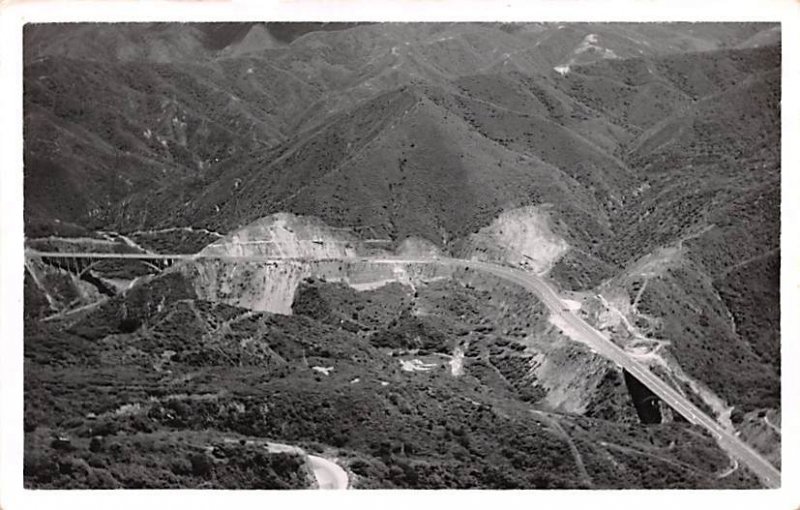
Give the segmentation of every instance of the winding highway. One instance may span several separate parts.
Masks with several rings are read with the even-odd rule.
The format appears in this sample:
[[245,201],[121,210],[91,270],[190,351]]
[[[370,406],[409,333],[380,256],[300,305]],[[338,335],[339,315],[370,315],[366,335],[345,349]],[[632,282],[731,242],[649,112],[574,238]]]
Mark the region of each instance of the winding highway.
[[310,463],[320,490],[343,490],[348,488],[349,478],[345,470],[337,464],[325,458],[312,455],[308,455],[308,459]]
[[780,488],[781,474],[772,464],[756,451],[701,410],[684,396],[654,374],[646,367],[636,361],[606,336],[587,323],[575,313],[564,306],[558,294],[550,285],[537,275],[508,267],[488,263],[448,259],[454,264],[486,272],[515,283],[531,291],[539,297],[552,313],[564,320],[586,344],[590,346],[599,354],[614,362],[634,376],[667,404],[692,423],[702,426],[711,433],[721,447],[733,457],[748,467],[761,481],[768,488]]
[[[571,329],[571,334],[603,356],[625,369],[665,402],[689,421],[706,429],[726,452],[751,470],[767,488],[780,488],[781,473],[760,454],[701,410],[684,396],[654,374],[645,366],[639,363],[602,333],[594,328],[566,306],[554,288],[543,279],[535,274],[511,267],[485,262],[442,257],[427,258],[362,257],[330,259],[283,259],[254,256],[197,255],[177,254],[172,255],[140,254],[80,253],[42,252],[28,250],[25,257],[50,258],[88,258],[93,260],[103,258],[190,260],[201,260],[208,259],[238,261],[256,261],[273,263],[291,261],[304,262],[332,260],[368,262],[379,264],[441,264],[453,267],[463,267],[493,275],[521,286],[536,295],[556,317]],[[338,475],[331,470],[330,476],[326,473],[319,483],[336,487]]]

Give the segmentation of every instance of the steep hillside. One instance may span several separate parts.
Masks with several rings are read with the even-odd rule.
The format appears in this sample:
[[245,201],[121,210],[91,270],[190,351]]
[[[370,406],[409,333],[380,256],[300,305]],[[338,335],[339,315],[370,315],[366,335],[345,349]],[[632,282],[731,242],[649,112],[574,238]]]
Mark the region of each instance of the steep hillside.
[[[61,174],[59,184],[74,191],[57,199],[35,177],[29,189],[30,222],[57,219],[96,226],[130,216],[143,227],[152,212],[149,204],[129,210],[127,196],[177,181],[184,187],[186,174],[212,180],[220,175],[214,168],[231,156],[244,166],[242,155],[289,140],[293,145],[382,95],[405,84],[434,86],[449,98],[441,99],[488,137],[516,151],[530,153],[574,177],[579,173],[597,173],[593,168],[576,169],[577,163],[614,169],[580,182],[605,194],[617,192],[602,182],[623,173],[610,156],[688,95],[708,92],[722,80],[738,80],[727,64],[709,80],[691,74],[688,85],[659,78],[637,86],[634,96],[603,76],[602,68],[612,66],[609,72],[625,74],[626,58],[715,49],[743,44],[772,27],[749,25],[533,24],[323,24],[181,24],[116,24],[30,25],[26,30],[26,127],[32,141],[25,148],[31,172]],[[570,55],[577,55],[580,72],[566,73],[566,83],[553,82],[553,68]],[[34,133],[47,129],[61,132],[54,149]],[[687,60],[673,57],[657,74],[667,74]],[[566,143],[580,148],[580,152],[551,150]],[[51,151],[65,150],[74,161],[67,163]],[[600,61],[590,73],[579,64]],[[747,57],[738,67],[749,66],[758,59]],[[690,60],[692,70],[710,66]],[[654,94],[662,98],[656,104],[648,100]],[[251,166],[259,165],[258,155],[251,158]]]
[[[26,484],[31,487],[146,487],[293,488],[313,486],[307,455],[318,455],[343,467],[356,488],[679,488],[756,487],[745,468],[736,468],[712,439],[660,402],[639,381],[558,328],[544,306],[524,289],[448,264],[369,261],[363,257],[473,258],[535,272],[553,286],[567,307],[745,441],[780,465],[780,329],[781,37],[775,24],[591,23],[189,24],[30,26],[25,29],[24,136],[26,248],[37,250],[200,254],[167,267],[149,260],[80,261],[32,255],[25,260]],[[231,255],[291,260],[230,260]]]
[[199,57],[206,52],[201,25],[193,24],[149,23],[118,23],[110,24],[88,23],[63,23],[61,24],[27,24],[24,31],[24,54],[27,61],[52,56],[80,59],[90,59],[102,61],[136,61],[167,62]]
[[[197,224],[225,231],[266,214],[285,210],[300,214],[317,215],[333,226],[349,226],[376,238],[404,239],[409,236],[422,237],[441,245],[474,232],[506,209],[533,203],[551,203],[560,210],[570,227],[576,226],[582,239],[603,230],[601,201],[586,192],[577,179],[534,155],[518,152],[486,136],[415,88],[406,88],[384,95],[334,119],[291,146],[263,158],[263,167],[257,161],[228,162],[231,168],[205,188],[199,183],[203,193],[179,209],[169,210],[162,221],[183,217]],[[590,162],[576,171],[612,173],[614,162],[595,150],[596,168]],[[180,203],[170,195],[165,195],[163,202]],[[141,200],[154,201],[160,198],[151,194]],[[615,191],[598,192],[600,199]],[[549,159],[560,162],[554,150]],[[185,193],[187,186],[181,185],[178,191]]]
[[166,186],[186,176],[201,173],[224,158],[270,145],[283,136],[250,106],[241,106],[230,92],[216,86],[205,77],[206,69],[188,66],[141,64],[110,65],[106,63],[47,58],[25,67],[25,113],[26,223],[56,219],[97,226],[108,225],[108,215],[135,192]]
[[[611,256],[621,261],[640,256],[659,246],[717,222],[736,225],[742,237],[728,249],[733,251],[728,261],[747,259],[764,246],[776,247],[778,242],[779,214],[776,187],[780,173],[780,89],[779,70],[775,69],[748,78],[736,86],[697,102],[690,108],[669,118],[643,135],[628,156],[631,166],[641,173],[644,183],[617,220],[626,235],[610,246]],[[768,190],[773,197],[756,209],[746,205],[748,196],[759,196]],[[711,263],[716,253],[706,257],[705,262]]]
[[[607,259],[626,268],[622,274],[633,278],[624,284],[637,311],[628,319],[660,324],[652,334],[671,343],[667,348],[687,374],[707,384],[724,401],[742,411],[779,407],[780,345],[779,331],[780,147],[780,85],[779,54],[773,47],[745,52],[702,55],[709,63],[701,67],[680,70],[669,80],[692,91],[708,86],[716,93],[707,94],[643,132],[625,159],[644,183],[627,199],[623,214],[611,217],[619,235],[602,248]],[[653,273],[652,264],[641,265],[641,261],[653,258],[667,245],[680,254]]]
[[[332,225],[369,226],[373,236],[421,236],[440,244],[473,233],[501,211],[518,205],[552,203],[560,209],[566,233],[596,261],[585,260],[577,264],[620,264],[621,260],[602,254],[600,248],[612,231],[625,231],[630,207],[647,207],[636,201],[641,189],[654,186],[652,171],[638,172],[637,167],[651,168],[665,158],[655,144],[677,132],[696,147],[711,147],[727,159],[742,149],[730,145],[738,136],[740,146],[755,147],[743,132],[729,135],[723,140],[704,140],[703,136],[721,136],[722,130],[698,122],[728,123],[748,116],[745,97],[734,97],[748,83],[774,85],[769,69],[775,67],[775,50],[767,48],[738,53],[711,53],[689,58],[707,74],[689,77],[669,59],[620,61],[627,65],[593,64],[561,78],[536,79],[517,74],[465,76],[441,86],[417,83],[383,94],[338,113],[269,151],[230,158],[216,169],[165,190],[135,198],[122,228],[140,227],[185,217],[196,225],[229,231],[265,214],[286,210],[301,214],[316,214]],[[480,183],[481,199],[488,203],[493,199],[484,190],[510,185],[504,204],[471,203],[470,195]],[[457,221],[469,220],[469,225],[454,225],[452,205],[430,205],[427,196],[456,203],[474,213],[458,215]],[[473,176],[447,181],[448,193],[437,192],[434,176],[451,179],[455,174],[426,171],[432,167]],[[630,84],[606,93],[597,80],[618,85],[603,76],[615,73]],[[428,225],[415,225],[414,216],[428,207],[441,217],[427,219]],[[775,102],[766,104],[761,121],[771,126]],[[500,164],[506,166],[502,176],[479,176]],[[688,132],[674,127],[698,119],[696,129]],[[694,152],[683,147],[673,152],[685,158]],[[164,208],[169,204],[185,204],[182,211]],[[468,152],[448,155],[456,147],[468,147]],[[662,240],[671,240],[677,234],[670,229]],[[352,191],[337,199],[336,189]],[[750,91],[761,99],[771,92]],[[453,181],[462,185],[460,192],[449,187]],[[661,104],[650,101],[658,89]],[[693,99],[701,89],[708,99]],[[580,91],[591,90],[596,97],[588,97]],[[753,140],[759,148],[770,142]],[[629,259],[647,252],[635,250]],[[410,223],[404,231],[396,223]],[[682,113],[670,115],[676,105]],[[426,188],[419,194],[415,182]],[[147,218],[142,211],[157,211]],[[730,109],[732,102],[745,106]],[[618,217],[622,226],[612,225]],[[536,170],[547,167],[557,172]]]
[[[421,289],[418,295],[400,286],[356,294],[322,283],[310,283],[299,294],[294,306],[301,316],[272,316],[198,300],[178,273],[173,273],[101,308],[69,326],[45,325],[29,330],[26,339],[26,487],[173,487],[280,488],[303,486],[302,462],[258,453],[256,438],[294,445],[333,459],[348,470],[355,488],[470,488],[747,487],[754,482],[741,471],[720,479],[729,462],[710,438],[685,424],[671,423],[644,429],[629,422],[578,416],[529,404],[548,394],[548,372],[538,374],[542,387],[534,390],[526,366],[535,353],[523,333],[490,331],[480,321],[490,293],[479,280],[464,286],[440,283]],[[451,327],[466,328],[460,339],[473,345],[463,355],[463,374],[454,362],[448,366],[436,352],[450,352]],[[611,393],[624,398],[619,375],[596,379],[612,387]],[[423,341],[425,350],[406,351],[396,342]],[[387,312],[392,306],[408,306],[414,300],[417,313]],[[507,308],[503,318],[515,325],[516,310]],[[536,350],[548,345],[540,338]]]
[[357,23],[296,22],[292,23],[211,22],[207,23],[117,23],[109,24],[89,23],[27,24],[24,31],[24,54],[27,61],[48,56],[66,57],[80,60],[174,62],[190,60],[205,60],[218,55],[238,55],[287,46],[295,39],[309,32],[344,30],[361,24]]

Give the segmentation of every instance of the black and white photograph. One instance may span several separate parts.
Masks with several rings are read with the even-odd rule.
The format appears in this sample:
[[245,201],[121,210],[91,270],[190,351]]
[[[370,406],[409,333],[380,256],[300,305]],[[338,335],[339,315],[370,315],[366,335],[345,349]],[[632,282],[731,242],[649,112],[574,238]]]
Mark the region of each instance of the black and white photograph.
[[463,489],[522,490],[561,489],[777,489],[792,482],[781,475],[781,175],[782,25],[780,21],[354,21],[25,22],[22,31],[22,213],[24,233],[20,347],[22,376],[21,479],[24,490],[81,489]]

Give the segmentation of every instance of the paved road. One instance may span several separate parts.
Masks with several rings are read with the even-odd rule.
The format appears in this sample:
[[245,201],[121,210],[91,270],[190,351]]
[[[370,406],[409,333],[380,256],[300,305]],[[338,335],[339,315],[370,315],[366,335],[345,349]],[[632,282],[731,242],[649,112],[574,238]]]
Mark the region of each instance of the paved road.
[[[265,441],[263,444],[270,453],[290,453],[307,457],[311,468],[318,484],[318,488],[322,490],[339,489],[343,490],[348,488],[349,484],[349,478],[346,471],[337,464],[325,458],[307,454],[302,448],[291,445],[269,441]],[[226,438],[225,441],[229,443],[238,443],[241,439],[231,438]]]
[[349,479],[346,471],[337,464],[325,458],[312,455],[307,455],[320,489],[327,490],[333,489],[343,490],[348,488]]
[[[543,279],[537,275],[514,268],[491,263],[441,257],[437,258],[398,258],[386,257],[380,258],[359,257],[346,260],[389,264],[434,263],[469,268],[491,274],[522,286],[537,295],[553,314],[561,318],[582,340],[599,354],[616,363],[634,376],[655,394],[689,421],[708,430],[724,450],[752,470],[767,488],[776,488],[780,486],[780,472],[757,452],[706,414],[681,394],[655,375],[647,368],[636,361],[627,353],[565,306],[557,292]],[[301,259],[277,259],[262,257],[213,256],[202,257],[184,254],[166,255],[140,254],[55,253],[40,252],[28,250],[26,256],[43,257],[84,258],[179,259],[196,260],[205,258],[222,260],[276,262]]]
[[468,267],[495,275],[518,284],[535,293],[553,313],[559,316],[580,335],[581,339],[602,355],[625,369],[645,385],[665,402],[688,420],[705,428],[713,435],[723,449],[751,469],[768,489],[780,487],[780,472],[757,452],[702,411],[685,397],[628,355],[625,351],[564,306],[556,291],[537,275],[511,268],[487,263],[448,259],[454,264]]

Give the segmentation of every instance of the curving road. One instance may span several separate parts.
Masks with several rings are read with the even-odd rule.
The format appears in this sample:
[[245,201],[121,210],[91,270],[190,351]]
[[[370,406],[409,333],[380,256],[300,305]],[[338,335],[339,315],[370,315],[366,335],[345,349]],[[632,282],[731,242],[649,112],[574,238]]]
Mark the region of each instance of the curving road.
[[[344,260],[392,264],[440,264],[468,268],[490,274],[522,286],[536,295],[552,313],[566,323],[581,340],[597,352],[626,370],[690,422],[701,426],[709,431],[723,449],[757,475],[763,485],[769,488],[780,488],[781,473],[761,455],[719,424],[716,420],[707,415],[684,396],[639,363],[609,338],[584,321],[564,304],[556,290],[538,275],[514,268],[493,263],[441,257],[427,258],[358,257]],[[180,254],[170,255],[142,254],[56,253],[28,250],[25,257],[82,258],[137,258],[146,260],[155,258],[196,260],[211,259],[238,261],[284,262],[291,260],[309,261],[309,259],[281,259],[252,256],[204,256]],[[339,489],[342,480],[339,466],[319,457],[314,460],[320,467],[319,482]],[[346,472],[344,482],[346,488]]]
[[428,263],[435,262],[469,268],[496,276],[521,286],[534,293],[547,306],[551,313],[561,318],[581,340],[592,348],[599,354],[614,362],[634,376],[667,404],[692,423],[702,426],[711,433],[721,447],[733,457],[751,469],[767,488],[780,488],[781,475],[778,470],[760,454],[718,423],[715,419],[711,418],[685,397],[633,358],[608,337],[592,327],[566,306],[554,288],[538,275],[514,268],[491,263],[441,257],[436,259],[362,259],[377,263]]
[[489,273],[515,283],[535,293],[551,311],[562,319],[579,335],[581,339],[598,353],[616,363],[634,376],[667,404],[693,423],[701,426],[708,430],[724,450],[753,471],[767,488],[780,488],[781,475],[779,471],[761,455],[702,411],[685,397],[634,359],[606,336],[584,321],[577,315],[564,306],[559,296],[553,288],[537,275],[508,267],[482,262],[465,261],[457,259],[444,259],[453,264],[471,268]]
[[337,464],[325,458],[312,455],[307,455],[320,489],[325,490],[343,490],[348,488],[349,479],[346,471]]

